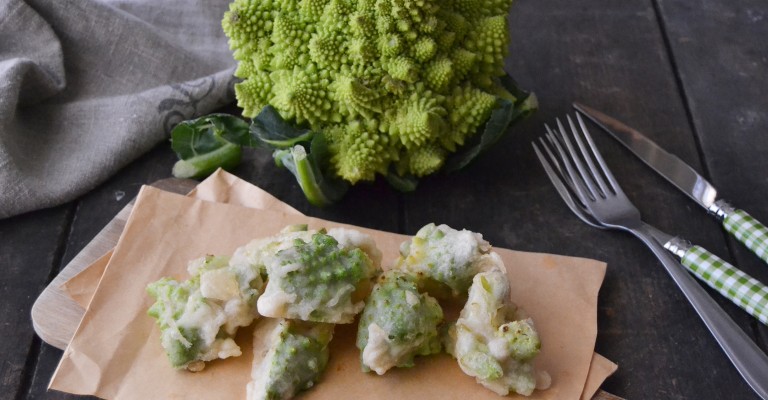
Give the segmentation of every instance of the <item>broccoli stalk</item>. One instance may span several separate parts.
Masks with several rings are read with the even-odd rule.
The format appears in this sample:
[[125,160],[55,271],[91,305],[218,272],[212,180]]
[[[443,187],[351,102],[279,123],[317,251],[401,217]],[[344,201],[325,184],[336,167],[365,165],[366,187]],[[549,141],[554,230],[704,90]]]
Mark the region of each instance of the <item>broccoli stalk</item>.
[[235,144],[224,141],[223,145],[217,149],[209,153],[201,154],[191,158],[177,161],[173,166],[172,173],[176,178],[201,178],[209,175],[218,168],[229,169],[236,167],[241,162],[242,147]]
[[186,368],[192,371],[199,371],[205,366],[204,362],[240,355],[241,351],[233,339],[238,328],[249,325],[258,316],[255,307],[256,300],[263,288],[263,283],[257,266],[247,263],[230,263],[230,257],[207,256],[191,261],[188,266],[188,270],[191,275],[190,279],[180,282],[166,277],[148,285],[147,291],[156,300],[148,310],[148,314],[155,319],[161,334],[161,343],[173,368]]
[[349,185],[338,179],[333,179],[321,172],[317,155],[321,152],[316,147],[325,145],[317,143],[323,140],[321,136],[317,136],[312,143],[313,150],[309,155],[303,145],[296,145],[289,149],[274,150],[273,157],[278,165],[286,168],[295,176],[308,201],[312,204],[319,207],[327,206],[336,202],[345,194]]
[[503,263],[498,256],[490,252],[491,246],[480,234],[466,230],[458,231],[444,224],[438,226],[431,223],[421,228],[412,239],[401,244],[400,255],[394,264],[396,268],[418,277],[417,284],[433,296],[439,298],[465,298],[474,276],[478,273]]

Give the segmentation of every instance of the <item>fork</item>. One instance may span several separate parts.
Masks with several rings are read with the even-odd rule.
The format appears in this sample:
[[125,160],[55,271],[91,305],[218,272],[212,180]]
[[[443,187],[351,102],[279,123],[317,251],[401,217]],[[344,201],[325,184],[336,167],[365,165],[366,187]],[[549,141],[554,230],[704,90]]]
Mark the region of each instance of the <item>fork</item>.
[[[677,257],[679,261],[700,279],[714,289],[763,323],[768,325],[768,287],[757,280],[704,249],[698,246],[692,246],[689,242],[677,237],[673,237],[649,225],[645,227],[647,228],[655,240],[671,253]],[[555,136],[547,126],[548,132],[547,138],[550,144],[543,143],[542,145],[552,164],[544,157],[538,148],[534,143],[534,148],[544,168],[558,192],[571,210],[584,222],[600,229],[607,229],[590,214],[581,203],[574,200],[571,187],[581,181],[574,183],[561,167],[559,162],[550,149],[557,145],[554,140]],[[561,177],[565,177],[568,183],[568,188],[564,185]]]
[[667,250],[679,255],[687,250],[690,245],[661,231],[642,221],[639,211],[626,196],[598,151],[581,117],[576,115],[586,146],[571,118],[567,119],[573,135],[572,142],[561,122],[557,119],[558,131],[556,135],[547,125],[546,140],[539,140],[550,161],[534,142],[534,150],[560,195],[572,211],[586,223],[594,227],[624,230],[634,235],[647,245],[660,261],[688,300],[738,371],[752,389],[763,399],[768,400],[768,358],[715,302],[673,256]]

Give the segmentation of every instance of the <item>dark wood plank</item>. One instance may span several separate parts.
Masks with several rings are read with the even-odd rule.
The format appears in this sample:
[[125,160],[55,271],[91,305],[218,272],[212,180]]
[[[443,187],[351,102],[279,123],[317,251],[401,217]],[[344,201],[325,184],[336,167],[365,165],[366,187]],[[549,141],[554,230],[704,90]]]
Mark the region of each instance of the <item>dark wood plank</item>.
[[3,361],[0,365],[0,392],[12,398],[29,383],[26,367],[28,359],[34,360],[35,354],[29,354],[39,348],[39,339],[35,338],[29,312],[36,297],[46,285],[61,256],[64,239],[71,223],[72,205],[65,205],[60,207],[28,213],[0,221],[0,262],[3,277],[0,281],[0,296],[3,300],[0,304],[0,337],[4,338],[0,344],[0,353]]
[[[542,133],[544,124],[571,112],[570,102],[578,100],[626,120],[696,167],[701,164],[652,2],[542,1],[516,3],[510,18],[513,41],[508,68],[523,87],[536,91],[542,106],[532,119],[518,126],[500,144],[467,170],[451,176],[441,176],[426,180],[417,193],[407,197],[405,210],[406,232],[412,233],[425,223],[433,221],[484,232],[491,242],[502,247],[589,257],[608,261],[609,269],[601,295],[597,350],[620,365],[619,370],[602,388],[625,398],[754,398],[753,392],[745,385],[674,284],[648,250],[630,236],[615,232],[602,232],[586,226],[570,213],[549,183],[533,153],[529,142]],[[629,197],[639,206],[647,221],[669,232],[681,234],[727,258],[727,249],[716,223],[710,220],[686,198],[595,128],[592,133]],[[734,306],[722,301],[727,311],[747,330],[751,321]]]
[[47,344],[43,343],[36,359],[36,366],[32,378],[29,391],[24,398],[30,400],[36,399],[55,400],[92,399],[96,397],[88,396],[78,396],[56,391],[47,391],[47,387],[62,355],[63,351]]
[[[768,156],[768,90],[768,7],[764,1],[757,0],[734,2],[722,0],[708,0],[694,4],[683,1],[660,0],[659,5],[674,57],[709,174],[721,195],[763,222],[768,224]],[[768,283],[768,267],[736,240],[729,237],[729,243],[738,266],[763,282]],[[760,331],[762,348],[768,350],[768,328],[754,320],[754,327]]]

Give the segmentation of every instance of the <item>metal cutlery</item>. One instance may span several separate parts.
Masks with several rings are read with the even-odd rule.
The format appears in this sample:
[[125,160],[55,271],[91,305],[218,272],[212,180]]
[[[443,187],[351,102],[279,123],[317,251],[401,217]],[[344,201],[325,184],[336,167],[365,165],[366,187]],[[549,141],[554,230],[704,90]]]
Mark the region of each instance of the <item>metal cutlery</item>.
[[[671,253],[691,272],[714,289],[763,323],[768,325],[768,287],[759,281],[703,248],[678,237],[674,237],[648,225],[648,232],[656,241]],[[552,151],[566,148],[567,144],[561,140],[554,140],[561,136],[556,135],[547,127],[547,142],[542,142],[542,146],[551,161],[551,165],[534,143],[534,148],[548,175],[563,199],[572,211],[584,222],[594,227],[605,228],[584,207],[581,202],[575,200],[578,196],[574,188],[577,184],[586,190],[581,180],[573,181]],[[558,120],[558,127],[562,132],[563,126]],[[579,122],[583,127],[583,121],[579,118]],[[563,185],[566,181],[568,188]],[[567,164],[575,168],[574,164]],[[569,117],[569,123],[573,126]]]
[[[570,139],[562,125],[558,119],[558,132],[554,133],[548,126],[546,139],[539,142],[544,152],[534,142],[534,148],[548,175],[568,206],[585,222],[593,226],[623,230],[631,233],[645,243],[657,257],[689,301],[738,371],[753,390],[763,399],[768,399],[768,358],[732,320],[672,256],[688,253],[695,249],[694,253],[699,256],[695,263],[710,267],[717,273],[729,270],[739,271],[698,246],[689,247],[685,242],[664,233],[642,221],[639,211],[626,196],[597,150],[581,118],[577,115],[581,136],[569,116],[568,121],[573,135]],[[736,295],[741,290],[750,288],[738,280],[728,280],[727,284],[736,284]],[[739,297],[727,296],[733,300]]]
[[667,152],[638,131],[607,115],[584,105],[577,103],[573,103],[574,108],[602,128],[644,162],[703,207],[720,221],[725,229],[768,264],[768,228],[755,219],[745,211],[735,208],[724,200],[717,198],[717,191],[714,186],[689,166],[677,157]]

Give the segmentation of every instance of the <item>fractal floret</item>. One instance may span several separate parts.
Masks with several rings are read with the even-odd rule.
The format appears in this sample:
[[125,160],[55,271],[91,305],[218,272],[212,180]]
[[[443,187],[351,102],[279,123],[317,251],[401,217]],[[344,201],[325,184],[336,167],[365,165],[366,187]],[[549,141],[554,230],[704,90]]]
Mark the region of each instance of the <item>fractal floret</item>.
[[374,180],[377,174],[421,177],[435,172],[444,165],[446,157],[467,141],[490,117],[500,97],[513,98],[512,94],[501,95],[500,77],[504,75],[503,64],[508,48],[508,30],[506,16],[512,0],[235,0],[225,14],[222,23],[235,59],[240,63],[235,75],[243,80],[235,86],[236,97],[245,117],[254,118],[267,105],[274,107],[283,119],[327,137],[332,172],[350,183]]

